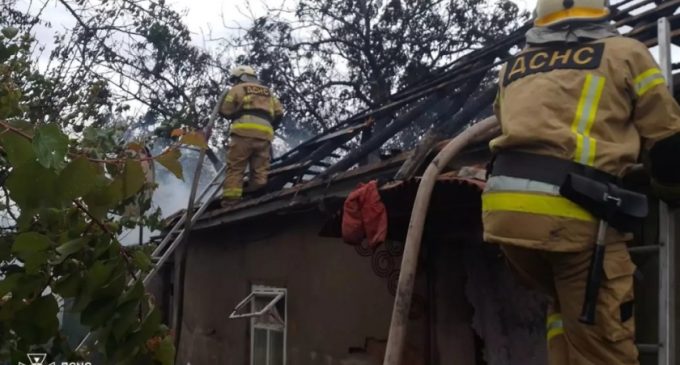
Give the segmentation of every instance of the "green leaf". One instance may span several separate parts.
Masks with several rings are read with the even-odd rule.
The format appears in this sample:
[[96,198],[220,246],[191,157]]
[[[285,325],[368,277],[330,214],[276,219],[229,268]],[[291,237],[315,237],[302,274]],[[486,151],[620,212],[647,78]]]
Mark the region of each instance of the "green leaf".
[[32,224],[33,224],[33,220],[35,213],[36,212],[32,209],[22,209],[21,214],[18,218],[17,223],[17,227],[19,231],[24,231],[29,230]]
[[42,275],[34,275],[26,274],[20,278],[18,283],[12,292],[12,297],[16,299],[21,299],[33,297],[37,294],[41,294],[43,291],[46,284],[45,279]]
[[108,262],[96,261],[88,271],[86,275],[86,283],[90,288],[94,289],[104,286],[111,277],[113,273],[117,266],[115,262]]
[[183,180],[183,175],[182,166],[179,161],[181,154],[178,149],[171,149],[166,151],[156,158],[156,161],[175,175],[179,179]]
[[61,278],[56,281],[53,287],[54,292],[65,298],[71,298],[77,296],[82,283],[82,276],[78,273],[71,273],[61,277]]
[[48,250],[51,246],[51,242],[48,237],[38,233],[34,232],[26,232],[18,235],[12,247],[12,251],[20,257],[42,251]]
[[144,345],[146,341],[159,331],[161,320],[161,314],[156,308],[152,308],[141,324],[139,328],[130,335],[125,342],[121,345],[116,354],[116,357],[124,357],[126,353],[131,351],[133,349]]
[[72,308],[71,308],[73,312],[82,312],[87,306],[87,305],[91,303],[93,296],[92,290],[87,288],[88,287],[83,286],[75,297]]
[[81,321],[84,325],[89,326],[93,329],[99,328],[111,318],[115,312],[116,308],[116,301],[109,298],[97,300],[90,303],[81,313]]
[[16,287],[20,280],[25,274],[19,273],[14,273],[7,276],[0,281],[0,298],[13,291],[15,287]]
[[133,263],[134,263],[136,267],[145,272],[149,271],[153,268],[153,264],[148,254],[145,253],[140,250],[135,250],[133,253]]
[[25,307],[17,312],[13,322],[13,327],[17,329],[18,335],[28,342],[36,345],[44,343],[57,334],[59,323],[57,316],[59,309],[56,299],[51,295],[47,295],[36,299]]
[[16,317],[16,313],[25,307],[26,307],[26,303],[22,299],[24,298],[16,298],[12,296],[11,300],[4,303],[0,308],[0,321],[8,321],[12,320]]
[[95,291],[101,288],[108,282],[117,266],[115,262],[108,262],[96,261],[88,271],[85,276],[85,282],[77,296],[72,309],[77,312],[84,310],[94,298]]
[[119,300],[119,305],[123,306],[125,304],[132,301],[139,301],[144,297],[145,291],[142,281],[137,281],[124,293]]
[[96,166],[85,158],[79,158],[70,162],[60,174],[57,183],[57,191],[62,200],[67,202],[86,195],[92,191],[96,186],[96,180],[98,173]]
[[11,248],[13,244],[13,238],[11,237],[6,236],[4,237],[0,237],[0,262],[3,261],[7,261],[11,260],[12,256],[11,255]]
[[68,150],[68,145],[69,141],[67,136],[63,133],[57,125],[53,123],[38,128],[33,139],[33,149],[41,165],[47,168],[59,168],[63,165],[64,159]]
[[80,251],[84,248],[87,242],[86,238],[78,238],[73,240],[72,240],[65,243],[56,248],[56,250],[59,256],[57,258],[52,264],[59,264],[63,262],[67,258],[71,255]]
[[105,218],[107,212],[118,203],[122,200],[123,186],[123,180],[117,179],[104,186],[95,189],[84,197],[84,200],[88,207],[88,209],[95,217],[100,219]]
[[55,173],[34,161],[29,161],[14,167],[7,180],[6,185],[9,190],[11,199],[15,201],[23,213],[45,206],[56,206],[60,203],[58,198],[55,193],[55,188],[57,177]]
[[118,249],[115,245],[111,243],[111,239],[107,236],[105,237],[100,237],[95,243],[93,255],[93,259],[100,259],[103,257],[111,257],[112,254],[117,255],[117,251]]
[[4,36],[8,39],[12,39],[13,38],[18,34],[19,30],[15,27],[7,26],[9,27],[4,27],[1,31]]
[[140,191],[144,185],[145,181],[145,176],[140,162],[136,160],[130,160],[126,162],[122,177],[123,181],[122,187],[123,189],[122,194],[123,200],[131,197]]
[[208,146],[205,138],[203,134],[198,132],[192,132],[182,136],[180,140],[180,143],[194,146],[201,148],[207,148]]
[[44,328],[51,327],[49,322],[53,320],[58,323],[57,318],[57,314],[59,309],[56,299],[53,295],[47,295],[37,299],[29,305],[29,308],[35,311],[34,315],[30,318],[34,321],[38,322],[40,326]]
[[138,321],[139,305],[138,301],[129,301],[118,307],[117,312],[114,317],[112,327],[112,332],[115,337],[116,341],[123,339],[129,329]]
[[154,355],[154,359],[159,362],[163,365],[173,365],[175,356],[175,349],[172,337],[166,335],[161,341],[158,349]]
[[24,261],[26,272],[30,274],[35,274],[39,272],[41,267],[48,262],[51,253],[42,251],[44,252],[38,252],[31,254],[24,258]]
[[[0,62],[4,62],[10,58],[11,56],[8,49],[7,48],[3,43],[0,43]],[[0,108],[0,110],[1,112],[3,108]]]
[[117,298],[122,294],[125,288],[126,284],[126,275],[123,269],[118,271],[121,271],[113,275],[106,285],[99,288],[94,293],[98,296],[103,296],[111,298],[115,303]]
[[151,307],[150,311],[143,321],[139,331],[134,335],[140,336],[143,342],[155,335],[159,330],[161,323],[161,312],[155,307]]
[[85,245],[87,241],[85,238],[77,238],[77,239],[69,241],[57,247],[56,250],[59,255],[65,258],[81,250]]
[[30,141],[24,137],[14,132],[8,132],[0,136],[0,143],[5,150],[9,161],[15,167],[19,166],[26,162],[35,160],[35,156]]
[[38,210],[38,215],[41,225],[46,228],[51,230],[57,227],[62,227],[65,225],[64,218],[64,213],[62,209],[50,208],[43,208]]

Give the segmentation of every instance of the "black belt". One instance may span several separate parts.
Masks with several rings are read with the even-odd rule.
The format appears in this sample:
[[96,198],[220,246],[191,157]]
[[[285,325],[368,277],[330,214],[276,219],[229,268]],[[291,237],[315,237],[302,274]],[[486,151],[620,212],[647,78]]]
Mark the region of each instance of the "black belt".
[[273,119],[272,115],[270,113],[260,110],[246,110],[248,111],[243,111],[236,115],[235,118],[236,120],[244,116],[248,115],[264,119],[270,123],[272,123]]
[[550,156],[513,151],[499,153],[492,162],[491,171],[491,175],[496,176],[506,176],[533,180],[559,186],[563,184],[568,174],[572,173],[586,177],[596,181],[620,185],[620,178],[597,169],[571,161]]

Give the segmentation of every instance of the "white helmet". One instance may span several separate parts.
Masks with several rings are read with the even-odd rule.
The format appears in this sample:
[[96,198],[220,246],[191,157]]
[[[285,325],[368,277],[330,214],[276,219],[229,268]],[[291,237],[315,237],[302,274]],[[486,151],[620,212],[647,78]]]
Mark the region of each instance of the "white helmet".
[[255,70],[251,67],[249,66],[241,65],[236,67],[231,70],[231,76],[235,78],[240,78],[245,75],[253,77],[257,77]]
[[611,14],[608,7],[609,3],[608,0],[538,0],[534,14],[535,18],[534,25],[540,27],[553,26],[570,22],[597,21],[605,20]]

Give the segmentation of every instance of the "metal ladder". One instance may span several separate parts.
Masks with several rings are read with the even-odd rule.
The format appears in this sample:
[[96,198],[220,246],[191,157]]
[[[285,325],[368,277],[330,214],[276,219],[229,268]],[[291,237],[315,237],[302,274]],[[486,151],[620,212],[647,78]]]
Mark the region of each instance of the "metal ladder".
[[[677,238],[675,234],[675,216],[666,203],[659,201],[658,233],[659,241],[657,245],[649,245],[630,248],[631,254],[641,254],[658,253],[659,262],[658,333],[658,344],[637,344],[641,354],[657,354],[658,365],[676,365],[675,340],[675,250],[674,244]],[[669,88],[673,94],[673,82],[671,62],[671,33],[669,20],[661,17],[658,21],[659,62]]]
[[205,211],[213,199],[219,192],[224,179],[223,175],[226,169],[226,164],[224,164],[207,186],[201,192],[195,200],[195,205],[198,207],[192,215],[187,211],[177,221],[154,250],[151,255],[152,262],[154,263],[154,267],[144,278],[142,282],[146,286],[150,281],[167,261],[177,247],[182,241],[186,232],[185,227],[186,218],[191,215],[191,226],[193,226],[199,218]]

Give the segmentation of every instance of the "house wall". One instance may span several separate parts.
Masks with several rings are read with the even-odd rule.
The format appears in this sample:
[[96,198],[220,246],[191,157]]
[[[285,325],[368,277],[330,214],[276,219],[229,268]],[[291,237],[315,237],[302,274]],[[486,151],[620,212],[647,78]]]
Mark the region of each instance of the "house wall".
[[[318,237],[318,231],[324,222],[316,213],[270,218],[264,223],[244,225],[229,229],[192,234],[187,259],[182,332],[178,364],[249,364],[249,320],[228,320],[233,307],[248,294],[253,283],[288,288],[288,365],[381,364],[394,298],[388,289],[388,279],[377,276],[372,267],[372,258],[360,256],[354,248],[337,239]],[[442,363],[457,365],[474,365],[474,342],[470,324],[470,309],[461,309],[465,302],[463,273],[453,273],[457,281],[439,282],[439,289],[448,294],[438,301],[438,315],[445,319],[433,333],[428,328],[428,311],[426,274],[420,273],[417,281],[416,296],[405,357],[405,364],[424,364],[430,350],[427,346],[429,338],[440,332],[438,339],[449,351],[455,349],[455,358]],[[399,257],[391,259],[393,270],[399,267]],[[457,336],[457,340],[445,341],[448,336]]]

